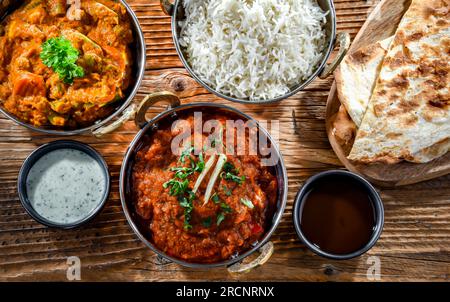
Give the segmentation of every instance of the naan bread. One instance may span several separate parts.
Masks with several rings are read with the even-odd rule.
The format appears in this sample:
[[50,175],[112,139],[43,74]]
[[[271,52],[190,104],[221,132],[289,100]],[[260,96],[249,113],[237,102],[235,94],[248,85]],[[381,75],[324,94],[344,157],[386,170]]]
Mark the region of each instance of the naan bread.
[[356,125],[349,115],[344,105],[341,104],[339,109],[334,119],[333,124],[333,129],[332,133],[336,139],[339,145],[342,147],[348,152],[352,146],[355,138],[357,129]]
[[[356,131],[359,126],[367,107],[378,77],[381,66],[390,45],[394,37],[393,36],[361,48],[351,54],[347,55],[335,75],[336,79],[339,98],[342,104],[333,125],[334,129],[333,133],[340,145],[345,149],[351,147],[354,141]],[[448,139],[426,148],[414,154],[406,160],[416,163],[425,163],[444,155],[450,150],[450,139]],[[359,80],[363,78],[366,80]]]
[[450,51],[450,0],[414,0],[402,20],[383,63],[378,80],[349,156],[350,160],[368,163],[379,161],[394,163],[404,160],[417,160],[417,154],[426,154],[419,162],[426,161],[429,156],[426,150],[432,150],[432,153],[445,154],[448,150],[448,140],[450,136],[450,99],[449,95],[450,75],[449,55]]
[[431,146],[423,149],[413,155],[411,159],[408,159],[408,161],[416,163],[425,163],[440,157],[446,154],[450,149],[450,139],[448,138]]
[[335,74],[337,89],[340,102],[344,105],[349,115],[358,127],[360,126],[374,88],[384,58],[393,39],[393,36],[386,39],[359,49],[347,55],[341,63]]

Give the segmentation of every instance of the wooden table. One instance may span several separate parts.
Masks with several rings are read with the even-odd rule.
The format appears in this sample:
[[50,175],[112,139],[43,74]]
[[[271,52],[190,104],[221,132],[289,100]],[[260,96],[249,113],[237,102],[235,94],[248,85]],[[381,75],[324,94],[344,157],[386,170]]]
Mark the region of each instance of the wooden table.
[[[1,116],[0,121],[0,280],[66,280],[67,256],[79,256],[82,266],[81,275],[82,281],[133,280],[290,280],[313,281],[367,281],[366,273],[371,264],[372,256],[378,256],[381,262],[381,281],[431,280],[449,281],[450,262],[450,176],[442,177],[433,181],[396,189],[380,189],[385,206],[385,222],[384,231],[377,245],[363,257],[346,261],[331,261],[315,255],[302,245],[295,234],[291,217],[294,196],[305,180],[312,175],[325,170],[341,168],[341,164],[331,149],[326,136],[324,119],[326,99],[333,79],[317,80],[304,91],[279,104],[261,107],[233,104],[217,98],[209,93],[188,76],[176,54],[170,33],[170,19],[161,13],[158,0],[128,0],[137,14],[144,31],[147,44],[147,68],[145,78],[137,100],[147,93],[162,90],[173,91],[181,97],[184,103],[206,101],[225,103],[240,109],[259,119],[279,119],[281,128],[280,147],[287,165],[289,177],[289,198],[285,214],[272,239],[275,244],[275,252],[269,262],[247,274],[239,276],[229,275],[226,269],[201,270],[189,269],[173,264],[161,265],[157,263],[155,254],[145,247],[134,234],[128,224],[122,211],[118,194],[118,177],[122,158],[127,147],[137,130],[131,121],[118,131],[101,139],[97,139],[87,135],[73,138],[89,144],[101,152],[109,164],[112,177],[112,193],[104,210],[94,221],[84,228],[68,231],[49,229],[37,223],[26,214],[19,201],[16,187],[17,175],[24,158],[38,146],[59,138],[53,136],[33,133]],[[369,11],[378,1],[344,0],[335,0],[339,31],[348,31],[354,36],[362,25]],[[295,110],[297,133],[295,130],[292,115]],[[159,112],[162,108],[154,108],[153,113]]]

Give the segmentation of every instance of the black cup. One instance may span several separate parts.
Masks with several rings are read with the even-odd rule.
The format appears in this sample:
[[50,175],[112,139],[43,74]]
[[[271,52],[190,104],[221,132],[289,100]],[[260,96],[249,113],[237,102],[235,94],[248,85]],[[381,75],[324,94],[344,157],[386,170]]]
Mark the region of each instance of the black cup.
[[[85,144],[71,140],[59,140],[44,145],[33,151],[25,160],[20,170],[18,178],[18,194],[22,205],[30,216],[38,222],[48,227],[64,229],[72,229],[86,224],[94,218],[103,208],[108,198],[110,190],[110,177],[107,164],[101,155],[93,148]],[[105,193],[96,208],[87,216],[80,220],[73,223],[63,224],[54,222],[47,219],[40,215],[33,207],[28,197],[26,183],[29,172],[35,163],[43,156],[48,153],[58,149],[75,149],[83,152],[90,156],[98,162],[103,169],[104,174],[106,181]]]
[[[293,212],[293,218],[296,231],[302,242],[311,250],[315,253],[323,257],[336,260],[344,260],[354,258],[360,256],[373,247],[381,235],[384,223],[384,209],[382,201],[378,193],[372,185],[366,180],[357,174],[342,170],[332,170],[330,171],[322,172],[308,179],[296,196]],[[373,206],[375,218],[375,226],[370,240],[360,249],[347,254],[333,254],[322,250],[310,241],[308,239],[302,231],[301,226],[301,219],[305,198],[310,189],[320,180],[327,178],[328,177],[339,177],[348,178],[361,184],[367,191],[370,200]]]

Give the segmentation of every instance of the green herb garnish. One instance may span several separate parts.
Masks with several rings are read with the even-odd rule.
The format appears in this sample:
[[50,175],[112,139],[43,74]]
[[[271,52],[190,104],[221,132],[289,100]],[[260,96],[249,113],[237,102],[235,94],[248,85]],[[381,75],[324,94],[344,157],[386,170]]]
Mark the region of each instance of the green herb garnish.
[[194,171],[200,173],[204,170],[205,166],[205,162],[204,160],[203,153],[201,152],[198,157],[199,159],[196,164],[194,168]]
[[204,219],[202,223],[204,227],[209,228],[211,226],[212,222],[212,221],[211,217],[206,218],[205,221]]
[[223,202],[221,202],[220,205],[221,210],[217,216],[217,221],[216,223],[218,227],[223,221],[226,217],[226,214],[228,214],[232,212],[232,208],[227,204]]
[[223,170],[224,170],[221,174],[221,176],[223,179],[233,181],[239,184],[241,184],[245,181],[245,177],[244,175],[239,177],[237,174],[239,173],[239,172],[232,163],[228,162],[227,161],[224,165]]
[[164,188],[168,188],[169,186],[171,187],[169,193],[170,195],[174,196],[183,195],[187,189],[188,187],[188,183],[189,183],[187,179],[183,181],[181,181],[174,179],[172,179],[163,184],[163,185]]
[[223,185],[222,189],[223,187],[224,192],[227,196],[231,196],[232,194],[232,190],[230,190],[227,186]]
[[218,193],[214,193],[214,194],[211,198],[211,199],[215,204],[219,204],[220,203],[220,199],[218,195],[216,194]]
[[232,172],[236,171],[236,170],[233,164],[229,162],[226,162],[223,167],[223,170],[226,172]]
[[185,167],[174,167],[169,170],[175,173],[176,171],[175,176],[176,177],[180,179],[185,179],[194,172],[191,168]]
[[233,181],[239,184],[242,184],[245,180],[246,179],[244,175],[240,176],[240,177],[231,173],[232,172],[223,172],[221,175],[221,176],[223,179]]
[[174,177],[162,185],[165,189],[170,187],[169,195],[173,196],[177,196],[180,206],[184,208],[184,230],[191,230],[192,226],[190,223],[191,218],[191,214],[193,210],[193,202],[195,198],[195,193],[188,189],[189,181],[187,178],[195,172],[201,172],[204,168],[205,165],[203,155],[201,152],[199,155],[199,159],[196,164],[194,160],[191,156],[191,154],[194,149],[191,146],[182,153],[179,161],[184,163],[186,161],[186,157],[189,157],[191,165],[190,167],[174,167],[170,168],[170,171],[175,172]]
[[195,199],[195,195],[193,192],[189,191],[188,193],[189,195],[188,199],[186,196],[179,196],[178,198],[180,206],[184,208],[184,229],[186,230],[190,230],[192,229],[192,225],[190,224],[191,218],[191,214],[193,210],[193,200]]
[[222,202],[220,205],[221,208],[223,212],[227,213],[231,213],[232,211],[231,207],[227,204]]
[[48,40],[42,44],[42,50],[40,57],[43,63],[47,66],[52,68],[59,76],[61,80],[68,84],[72,84],[74,79],[74,78],[83,77],[84,75],[84,71],[82,67],[76,64],[79,56],[78,50],[72,45],[70,41],[62,37],[56,37]]
[[194,150],[194,147],[190,146],[192,147],[189,147],[183,151],[181,155],[179,160],[180,162],[185,163],[186,157],[187,157],[192,160],[191,154]]
[[[194,147],[190,146],[182,152],[181,156],[180,154],[179,162],[184,163],[186,162],[186,158],[189,158],[192,171],[192,173],[195,172],[201,173],[204,169],[205,165],[204,157],[202,152],[199,153],[197,163],[191,155],[191,153],[195,151]],[[188,168],[183,168],[186,169]]]
[[[192,229],[192,225],[190,225],[191,213],[193,209],[193,199],[195,198],[195,194],[188,190],[188,186],[189,180],[185,179],[181,181],[174,178],[163,184],[164,189],[170,187],[169,195],[174,196],[178,196],[179,205],[184,208],[184,230],[188,230]],[[187,193],[189,194],[189,199],[184,195]],[[178,173],[181,171],[177,172],[175,177],[179,177]]]
[[242,203],[246,206],[251,209],[255,208],[254,207],[253,203],[248,199],[246,198],[242,198],[240,199],[241,203]]

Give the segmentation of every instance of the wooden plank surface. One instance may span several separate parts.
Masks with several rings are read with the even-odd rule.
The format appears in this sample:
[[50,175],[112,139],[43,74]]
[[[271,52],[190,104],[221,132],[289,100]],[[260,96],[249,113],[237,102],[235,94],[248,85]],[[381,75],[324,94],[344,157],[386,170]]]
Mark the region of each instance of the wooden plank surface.
[[[155,255],[139,241],[128,225],[122,211],[118,194],[118,175],[125,150],[137,131],[133,123],[129,122],[115,133],[99,139],[86,135],[72,138],[89,144],[101,152],[110,167],[112,178],[112,191],[104,211],[87,226],[76,230],[64,231],[49,229],[33,221],[20,205],[16,190],[17,175],[24,158],[38,146],[59,138],[43,134],[33,133],[15,124],[4,117],[0,116],[0,280],[66,280],[67,256],[79,256],[82,266],[81,275],[82,281],[95,281],[226,280],[367,281],[366,273],[374,256],[379,257],[381,266],[381,281],[406,281],[419,280],[448,281],[450,272],[450,175],[427,182],[395,189],[380,189],[385,207],[385,227],[379,242],[372,250],[360,258],[344,261],[331,261],[315,255],[302,245],[295,234],[291,217],[294,196],[304,181],[316,172],[343,167],[328,144],[324,119],[326,102],[332,79],[316,80],[304,91],[278,104],[261,107],[229,103],[210,94],[188,76],[177,56],[172,42],[169,18],[163,15],[156,0],[128,0],[137,14],[145,34],[147,45],[147,68],[145,78],[137,99],[148,93],[160,90],[169,90],[177,93],[184,103],[206,101],[225,103],[240,109],[259,119],[279,119],[281,132],[280,147],[287,165],[289,180],[289,200],[283,219],[272,238],[275,245],[275,253],[265,265],[245,275],[231,276],[225,268],[206,270],[188,269],[174,264],[160,265]],[[369,11],[379,1],[349,0],[335,0],[339,30],[351,32],[353,38],[366,19]],[[163,108],[153,108],[152,113],[159,112]],[[295,125],[292,116],[293,110],[296,117]]]

